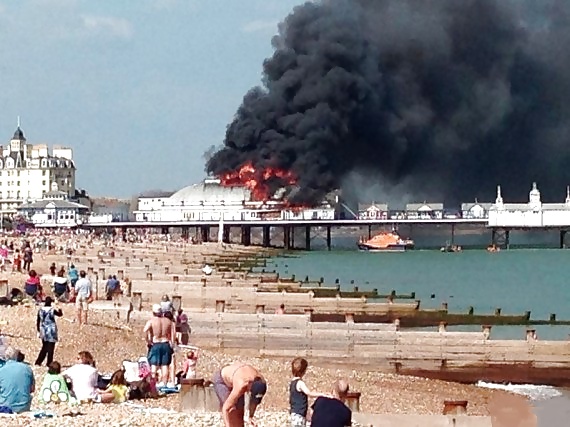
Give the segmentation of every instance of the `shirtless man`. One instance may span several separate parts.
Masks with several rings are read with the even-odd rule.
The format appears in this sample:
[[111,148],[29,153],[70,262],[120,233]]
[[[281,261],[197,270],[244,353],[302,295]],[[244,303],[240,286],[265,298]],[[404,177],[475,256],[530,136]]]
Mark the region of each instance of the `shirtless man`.
[[251,425],[255,426],[254,416],[257,406],[259,405],[267,390],[267,385],[265,380],[257,369],[245,363],[235,362],[233,364],[225,366],[213,376],[213,383],[214,389],[220,401],[223,419],[225,427],[244,427],[245,396],[246,392],[250,392],[249,417]]
[[153,316],[146,324],[144,328],[145,336],[149,347],[148,358],[152,374],[156,377],[158,368],[161,373],[161,383],[158,384],[159,387],[167,385],[169,377],[169,366],[172,361],[172,353],[173,355],[172,345],[173,335],[172,337],[173,323],[168,318],[162,317],[160,304],[154,304],[152,309],[153,311]]

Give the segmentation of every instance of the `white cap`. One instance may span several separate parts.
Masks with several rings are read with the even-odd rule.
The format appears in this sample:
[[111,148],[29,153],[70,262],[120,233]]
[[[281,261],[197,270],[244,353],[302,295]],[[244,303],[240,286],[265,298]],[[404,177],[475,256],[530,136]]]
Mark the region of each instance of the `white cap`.
[[156,314],[160,313],[161,311],[161,305],[159,304],[153,304],[152,308],[152,312]]

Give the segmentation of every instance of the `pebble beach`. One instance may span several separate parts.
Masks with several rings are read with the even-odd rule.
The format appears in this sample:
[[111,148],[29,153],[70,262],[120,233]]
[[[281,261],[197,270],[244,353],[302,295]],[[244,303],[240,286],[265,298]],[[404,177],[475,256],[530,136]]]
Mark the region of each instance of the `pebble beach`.
[[[485,389],[474,386],[370,371],[346,364],[335,366],[333,360],[309,360],[310,367],[305,381],[311,388],[328,393],[337,378],[348,379],[351,390],[361,392],[360,408],[362,412],[384,414],[441,414],[444,400],[468,400],[468,415],[489,415],[489,402],[498,396],[504,395],[505,391]],[[85,404],[75,407],[65,405],[43,404],[34,396],[31,412],[18,415],[1,415],[0,424],[7,426],[41,425],[46,426],[139,426],[162,426],[176,424],[198,426],[223,426],[219,413],[180,413],[178,393],[162,397],[119,404]],[[147,354],[141,321],[126,325],[108,313],[91,311],[89,315],[89,324],[80,327],[74,322],[75,310],[73,304],[60,304],[64,314],[58,321],[60,342],[56,345],[55,358],[65,368],[73,364],[79,351],[88,350],[94,355],[99,372],[107,375],[120,368],[122,360],[135,360]],[[259,368],[268,381],[268,392],[256,416],[258,427],[288,425],[288,387],[290,376],[290,359],[261,359],[246,351],[239,353],[223,352],[215,348],[203,348],[198,364],[198,377],[208,379],[223,365],[236,360],[247,361]],[[38,307],[32,304],[0,308],[0,321],[7,323],[1,329],[11,344],[23,352],[28,363],[33,363],[41,346],[35,330],[35,320]],[[65,265],[67,261],[65,255],[53,253],[36,257],[34,268],[41,274],[46,274],[50,262]],[[11,284],[23,283],[25,275],[17,273],[3,273]],[[47,368],[33,366],[37,387],[41,383]],[[41,410],[49,417],[34,418],[34,413],[41,415]],[[187,312],[190,320],[201,313]],[[182,354],[178,356],[177,363],[181,363]]]

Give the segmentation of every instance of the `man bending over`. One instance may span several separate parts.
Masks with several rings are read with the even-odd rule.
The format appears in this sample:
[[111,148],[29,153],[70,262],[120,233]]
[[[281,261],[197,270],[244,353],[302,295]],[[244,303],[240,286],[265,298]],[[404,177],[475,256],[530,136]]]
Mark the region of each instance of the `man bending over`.
[[250,393],[249,412],[249,418],[252,425],[255,426],[254,415],[257,407],[266,393],[267,389],[267,385],[265,380],[258,370],[249,364],[238,362],[232,364],[224,367],[213,376],[213,383],[214,389],[220,401],[223,419],[225,427],[244,427],[245,395],[248,391]]

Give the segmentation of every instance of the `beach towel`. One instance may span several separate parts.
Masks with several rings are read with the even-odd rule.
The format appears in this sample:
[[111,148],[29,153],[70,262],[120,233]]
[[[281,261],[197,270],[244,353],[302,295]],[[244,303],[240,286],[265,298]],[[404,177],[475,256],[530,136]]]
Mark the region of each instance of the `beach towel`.
[[56,403],[68,403],[75,399],[71,397],[65,380],[62,375],[48,373],[45,376],[40,391],[39,398],[42,403],[47,403],[51,402]]

